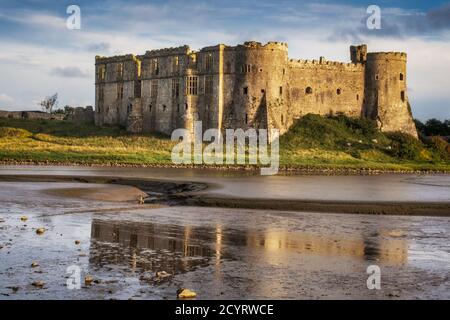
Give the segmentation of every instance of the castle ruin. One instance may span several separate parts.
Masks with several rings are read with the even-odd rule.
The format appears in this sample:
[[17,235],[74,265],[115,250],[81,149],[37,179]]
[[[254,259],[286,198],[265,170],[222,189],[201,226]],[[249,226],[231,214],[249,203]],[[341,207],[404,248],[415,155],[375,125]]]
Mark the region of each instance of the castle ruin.
[[161,132],[167,134],[178,128],[187,128],[192,130],[194,121],[202,121],[203,129],[214,128],[220,129],[279,128],[281,135],[288,130],[295,120],[309,113],[324,115],[342,113],[351,117],[365,117],[376,120],[382,131],[399,131],[418,137],[408,101],[406,78],[406,54],[397,52],[367,52],[367,45],[354,46],[350,48],[351,63],[331,62],[322,57],[318,60],[294,60],[288,58],[288,47],[286,43],[270,42],[264,45],[257,42],[246,42],[236,46],[216,45],[193,52],[188,46],[148,51],[143,56],[127,55],[108,57],[96,56],[96,110],[95,119],[97,125],[125,125],[130,132]]

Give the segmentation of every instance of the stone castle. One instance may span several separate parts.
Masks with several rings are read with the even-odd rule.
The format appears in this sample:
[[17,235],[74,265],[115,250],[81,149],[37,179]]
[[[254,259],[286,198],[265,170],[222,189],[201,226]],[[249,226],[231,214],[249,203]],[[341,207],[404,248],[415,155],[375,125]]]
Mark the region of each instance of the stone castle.
[[193,52],[188,46],[148,51],[143,56],[128,55],[109,57],[96,56],[96,110],[95,119],[97,125],[111,124],[125,126],[131,132],[159,132],[167,134],[178,128],[192,129],[194,121],[202,121],[203,129],[216,128],[221,130],[229,128],[279,128],[281,135],[288,130],[295,120],[309,113],[324,115],[340,113],[353,117],[365,117],[376,120],[382,131],[399,131],[417,136],[407,96],[406,71],[407,54],[396,52],[367,52],[367,45],[350,46],[351,63],[331,62],[322,57],[318,60],[294,60],[288,58],[288,47],[286,43],[270,42],[264,45],[257,42],[246,42],[236,46],[216,45]]

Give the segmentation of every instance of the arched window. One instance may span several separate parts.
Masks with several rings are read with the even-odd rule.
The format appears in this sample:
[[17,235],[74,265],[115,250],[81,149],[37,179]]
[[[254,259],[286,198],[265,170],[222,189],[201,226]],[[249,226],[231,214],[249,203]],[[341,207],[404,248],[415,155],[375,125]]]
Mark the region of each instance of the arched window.
[[307,87],[305,91],[307,95],[308,94],[312,94],[313,93],[313,89],[311,87]]
[[167,108],[166,105],[163,105],[163,112],[165,112]]
[[185,106],[185,110],[188,110],[188,104],[186,102]]
[[337,90],[337,95],[340,95],[341,94],[341,90],[339,87]]

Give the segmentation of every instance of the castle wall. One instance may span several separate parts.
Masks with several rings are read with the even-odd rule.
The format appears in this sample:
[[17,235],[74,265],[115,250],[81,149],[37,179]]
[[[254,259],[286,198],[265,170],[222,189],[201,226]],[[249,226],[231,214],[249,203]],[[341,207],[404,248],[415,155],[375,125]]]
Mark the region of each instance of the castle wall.
[[353,117],[363,116],[377,121],[383,131],[402,131],[417,137],[406,93],[406,55],[401,53],[367,53],[367,45],[351,46],[350,51],[352,63],[330,62],[322,58],[318,60],[289,60],[287,43],[271,42],[264,45],[257,42],[248,42],[234,47],[222,45],[207,47],[195,52],[187,46],[149,51],[140,56],[129,55],[112,57],[96,57],[96,125],[108,124],[126,126],[130,132],[161,132],[167,134],[178,128],[193,129],[193,121],[201,120],[204,131],[210,128],[226,129],[231,128],[279,128],[281,135],[288,130],[295,120],[309,113],[324,115],[338,113]]
[[286,130],[292,123],[294,119],[299,118],[309,113],[324,115],[338,113],[342,113],[351,117],[360,117],[364,98],[364,66],[361,64],[350,64],[335,62],[330,62],[322,59],[310,61],[307,60],[289,61],[288,66],[288,77],[286,83],[289,108],[283,128]]

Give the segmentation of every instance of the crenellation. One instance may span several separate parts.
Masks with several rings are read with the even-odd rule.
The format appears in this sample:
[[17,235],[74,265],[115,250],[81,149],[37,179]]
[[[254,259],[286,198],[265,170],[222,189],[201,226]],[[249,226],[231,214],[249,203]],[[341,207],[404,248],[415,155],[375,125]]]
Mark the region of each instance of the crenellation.
[[125,126],[132,132],[145,132],[156,131],[169,134],[176,128],[193,129],[193,121],[199,120],[203,122],[203,129],[216,128],[222,130],[228,128],[278,128],[281,134],[287,131],[296,119],[308,113],[325,115],[331,113],[343,113],[352,117],[366,117],[377,121],[382,131],[401,131],[417,136],[410,112],[406,83],[406,54],[399,52],[382,52],[368,53],[366,45],[350,46],[350,62],[329,61],[322,57],[310,60],[288,58],[288,44],[283,42],[270,42],[263,44],[252,40],[234,46],[218,45],[205,47],[197,51],[191,50],[189,46],[151,50],[140,56],[128,55],[109,57],[96,56],[96,121],[97,125],[114,124]]

